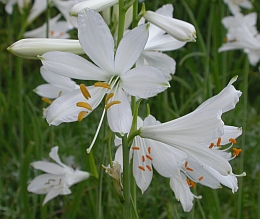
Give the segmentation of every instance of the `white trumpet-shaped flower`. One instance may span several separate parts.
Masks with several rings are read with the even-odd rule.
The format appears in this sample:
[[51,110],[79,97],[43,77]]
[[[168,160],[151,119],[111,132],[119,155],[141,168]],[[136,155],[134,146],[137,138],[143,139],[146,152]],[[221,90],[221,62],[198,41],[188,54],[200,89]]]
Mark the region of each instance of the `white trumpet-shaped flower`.
[[143,16],[146,20],[162,29],[163,30],[175,38],[180,41],[188,42],[189,41],[196,41],[196,31],[193,25],[187,22],[180,20],[151,11],[145,11]]
[[150,126],[144,126],[139,129],[141,137],[155,140],[169,145],[183,151],[200,163],[207,165],[214,169],[221,174],[225,176],[232,172],[232,168],[226,159],[219,155],[209,148],[205,147],[205,143],[224,135],[224,124],[221,118],[222,113],[233,109],[241,96],[241,92],[236,90],[232,84],[236,79],[238,77],[234,77],[226,87],[217,95],[209,99],[203,103],[194,111],[184,116],[169,122]]
[[131,108],[127,94],[141,98],[148,98],[155,95],[160,92],[164,91],[169,86],[168,82],[160,71],[152,67],[144,66],[131,69],[140,55],[147,41],[148,35],[148,29],[146,25],[142,25],[137,27],[124,36],[115,53],[114,50],[114,41],[112,36],[108,27],[98,12],[90,9],[86,9],[78,15],[79,36],[79,40],[82,47],[85,52],[96,65],[79,56],[71,53],[57,52],[49,52],[40,57],[43,64],[46,68],[55,73],[72,78],[86,80],[94,80],[98,81],[90,91],[81,84],[81,89],[58,98],[52,103],[48,111],[47,120],[50,125],[58,125],[62,122],[70,122],[80,120],[89,114],[101,101],[106,93],[105,108],[107,111],[108,122],[112,131],[120,133],[128,133],[131,127],[132,117]]
[[51,148],[49,155],[56,163],[49,162],[45,161],[38,161],[31,164],[34,168],[45,172],[47,173],[38,176],[29,183],[28,187],[28,191],[37,194],[47,194],[43,202],[43,205],[47,203],[50,200],[60,195],[67,195],[72,193],[69,187],[73,185],[89,178],[90,174],[87,172],[80,171],[66,165],[61,162],[58,153],[58,146]]
[[240,7],[247,9],[251,9],[253,7],[250,1],[248,0],[223,0],[227,5],[230,11],[233,15],[239,14],[240,12]]
[[[176,50],[184,46],[187,43],[176,39],[170,35],[165,33],[165,31],[155,25],[150,24],[149,31],[149,37],[146,45],[142,53],[137,62],[137,66],[144,65],[149,65],[155,67],[161,71],[169,81],[171,78],[171,74],[175,74],[176,64],[174,59],[166,54],[164,54],[161,52]],[[173,11],[173,7],[171,4],[166,4],[154,12],[162,15],[172,18]],[[144,23],[144,18],[140,20],[139,25]]]

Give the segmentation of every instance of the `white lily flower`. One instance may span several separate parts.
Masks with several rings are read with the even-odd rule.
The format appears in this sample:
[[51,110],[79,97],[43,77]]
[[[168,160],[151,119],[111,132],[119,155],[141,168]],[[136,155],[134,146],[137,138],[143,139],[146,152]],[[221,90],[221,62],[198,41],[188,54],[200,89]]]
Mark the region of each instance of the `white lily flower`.
[[87,179],[90,175],[88,172],[80,171],[66,165],[61,162],[58,153],[58,146],[51,148],[49,155],[56,163],[49,162],[45,161],[38,161],[31,164],[34,168],[45,172],[47,173],[36,177],[34,180],[32,180],[28,186],[28,191],[37,194],[47,194],[43,202],[43,205],[47,203],[50,200],[54,198],[59,195],[67,195],[72,193],[69,187],[75,184]]
[[118,0],[88,0],[84,1],[75,5],[71,8],[70,15],[73,16],[78,16],[78,15],[83,9],[88,8],[95,10],[99,12],[118,3]]
[[[68,23],[67,21],[57,21],[61,18],[61,14],[59,14],[53,18],[49,20],[49,38],[56,38],[63,39],[70,38],[70,35],[67,33],[71,28]],[[45,22],[42,26],[30,31],[25,32],[24,37],[33,38],[42,38],[46,37],[46,30],[47,26]]]
[[24,8],[28,7],[28,6],[31,2],[31,0],[9,0],[5,1],[1,1],[6,4],[5,6],[5,10],[8,14],[12,14],[13,12],[13,7],[16,3],[18,5],[19,11],[21,11],[22,12]]
[[[178,40],[168,34],[165,34],[165,31],[155,25],[151,24],[149,28],[149,37],[146,45],[142,53],[137,62],[137,66],[146,65],[152,66],[157,68],[163,73],[168,80],[172,79],[171,78],[171,74],[175,74],[176,64],[175,60],[171,57],[160,52],[167,51],[176,50],[184,46],[187,43]],[[173,10],[173,6],[170,4],[166,4],[154,12],[171,18],[172,18]],[[140,19],[139,25],[144,23],[144,19]]]
[[156,140],[174,147],[183,151],[200,163],[208,165],[223,175],[227,175],[232,172],[232,168],[226,159],[216,153],[203,145],[205,142],[209,142],[213,139],[216,139],[224,134],[224,124],[221,118],[222,113],[233,109],[241,96],[241,92],[236,90],[232,84],[236,80],[237,76],[230,81],[230,83],[219,94],[209,99],[203,103],[194,111],[186,115],[175,120],[160,124],[149,126],[144,126],[139,129],[141,137]]
[[34,90],[34,92],[38,94],[40,96],[47,98],[54,99],[76,89],[79,89],[79,85],[78,85],[73,81],[69,78],[58,75],[50,71],[43,66],[40,68],[40,72],[43,78],[49,84],[44,84],[37,86]]
[[188,42],[189,41],[196,41],[196,31],[193,25],[184,21],[180,20],[151,11],[146,11],[143,16],[146,20],[162,29],[173,37],[180,41]]
[[[83,1],[85,0],[51,0],[50,3],[50,7],[54,6],[61,12],[63,16],[68,22],[70,26],[70,28],[75,27],[77,26],[77,22],[75,18],[70,16],[69,13],[71,9],[74,5]],[[47,1],[39,0],[35,0],[29,15],[27,19],[27,22],[30,23],[42,13],[47,9]]]
[[17,56],[22,58],[31,59],[38,59],[37,56],[49,51],[62,51],[71,52],[77,54],[84,54],[84,52],[78,40],[64,39],[60,39],[40,38],[32,38],[28,39],[23,39],[16,42],[7,48],[8,51]]
[[[116,53],[114,53],[114,41],[112,36],[108,27],[98,12],[90,9],[86,9],[78,15],[79,35],[79,40],[82,47],[85,52],[96,65],[79,56],[71,53],[57,52],[49,52],[40,57],[44,66],[53,72],[71,78],[86,80],[95,80],[100,82],[95,83],[93,88],[86,97],[85,101],[89,101],[90,106],[86,108],[83,106],[79,108],[87,113],[95,108],[91,104],[93,94],[97,99],[93,102],[100,103],[106,93],[108,94],[105,102],[109,126],[113,132],[124,133],[128,133],[131,126],[132,116],[129,100],[125,93],[142,98],[148,98],[155,95],[160,92],[164,91],[169,86],[168,82],[160,71],[152,67],[147,66],[130,69],[133,66],[140,55],[146,43],[148,36],[147,25],[138,26],[123,37],[117,49]],[[57,125],[63,122],[72,122],[89,115],[87,114],[77,116],[71,112],[71,108],[66,106],[77,106],[78,100],[70,93],[56,99],[50,107],[47,119],[50,125]],[[82,87],[82,93],[86,93],[87,89]],[[66,119],[62,120],[61,114],[66,115]],[[69,121],[67,116],[74,119]]]
[[226,3],[227,4],[229,9],[231,13],[235,15],[239,13],[240,13],[240,7],[247,9],[251,9],[253,7],[250,1],[248,0],[223,0],[225,4]]

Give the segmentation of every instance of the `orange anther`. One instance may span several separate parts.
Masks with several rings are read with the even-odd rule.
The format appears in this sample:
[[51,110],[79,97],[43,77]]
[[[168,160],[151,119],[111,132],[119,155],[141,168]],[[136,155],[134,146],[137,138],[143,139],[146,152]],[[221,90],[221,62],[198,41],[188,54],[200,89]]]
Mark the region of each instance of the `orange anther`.
[[233,148],[233,156],[238,156],[242,151],[242,149]]
[[139,169],[143,171],[145,171],[145,168],[142,166],[138,166]]
[[193,169],[188,167],[186,167],[186,170],[193,171]]
[[235,139],[231,138],[230,137],[229,142],[230,142],[234,144],[236,144],[237,143]]
[[145,156],[142,156],[142,162],[145,162]]
[[214,143],[211,143],[209,147],[209,148],[213,148],[214,147]]
[[146,155],[146,157],[152,161],[153,159],[150,155]]
[[188,165],[188,162],[186,160],[185,165],[185,169]]
[[152,171],[152,170],[151,166],[147,165],[146,164],[146,168],[150,171]]
[[140,148],[136,146],[133,146],[132,149],[135,150],[140,150]]
[[202,176],[197,180],[201,181],[204,177]]
[[194,188],[195,188],[195,184],[192,180],[191,182],[191,187]]
[[221,143],[221,138],[219,137],[217,141],[217,144],[215,144],[219,147]]
[[186,181],[189,187],[190,185],[191,187],[191,182],[187,177]]
[[151,147],[148,147],[148,152],[150,155],[151,151]]
[[78,120],[79,122],[83,120],[83,119],[87,113],[86,111],[81,111],[78,115]]

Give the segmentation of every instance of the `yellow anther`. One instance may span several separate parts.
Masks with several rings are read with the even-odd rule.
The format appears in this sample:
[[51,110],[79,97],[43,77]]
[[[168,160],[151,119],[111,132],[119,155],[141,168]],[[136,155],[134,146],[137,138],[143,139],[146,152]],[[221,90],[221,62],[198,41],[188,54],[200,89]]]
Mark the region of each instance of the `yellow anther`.
[[92,111],[92,109],[91,105],[85,102],[78,102],[77,101],[76,106],[85,108],[91,111]]
[[237,143],[235,139],[231,138],[230,137],[229,142],[230,142],[234,144],[236,144]]
[[140,150],[140,148],[136,146],[134,146],[133,145],[132,150]]
[[147,165],[146,164],[146,168],[150,171],[152,171],[152,170],[151,166]]
[[80,84],[80,89],[84,97],[88,100],[90,97],[91,99],[91,96],[88,90],[87,91],[87,87],[83,84]]
[[152,161],[153,159],[150,155],[146,155],[147,158]]
[[221,143],[221,138],[219,137],[217,141],[217,144],[215,144],[219,147]]
[[44,97],[40,98],[43,99],[41,100],[47,103],[50,104],[53,102],[49,99]]
[[214,147],[214,143],[211,143],[209,147],[210,149]]
[[145,168],[142,166],[138,166],[139,169],[143,171],[145,171]]
[[81,111],[78,115],[78,120],[79,122],[83,120],[83,119],[87,113],[86,111]]
[[93,85],[96,87],[102,87],[110,90],[111,89],[109,84],[102,82],[97,82]]
[[238,156],[242,151],[242,149],[233,148],[233,156]]
[[106,105],[110,99],[114,96],[114,93],[110,93],[106,96],[105,103]]
[[121,102],[117,100],[118,101],[112,101],[105,106],[105,108],[106,110],[113,105],[118,104],[122,103]]

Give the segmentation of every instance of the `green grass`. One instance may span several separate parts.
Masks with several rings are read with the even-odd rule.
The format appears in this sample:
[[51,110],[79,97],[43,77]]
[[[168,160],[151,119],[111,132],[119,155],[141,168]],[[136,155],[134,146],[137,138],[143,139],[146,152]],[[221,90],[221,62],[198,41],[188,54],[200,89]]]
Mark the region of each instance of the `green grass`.
[[[13,16],[7,15],[4,10],[3,4],[0,4],[0,50],[0,76],[1,80],[0,101],[0,119],[1,123],[0,134],[0,195],[0,218],[86,218],[121,219],[123,214],[121,205],[114,190],[111,178],[104,171],[100,166],[109,164],[108,147],[110,139],[105,126],[103,126],[91,155],[87,155],[85,150],[90,144],[102,112],[101,107],[80,123],[63,124],[57,127],[49,127],[47,123],[42,117],[42,108],[48,106],[31,90],[44,82],[39,73],[40,61],[24,60],[18,58],[7,52],[6,48],[16,41],[22,20],[16,7]],[[177,219],[253,219],[260,218],[260,163],[259,159],[260,155],[259,147],[260,141],[260,90],[259,86],[260,75],[257,67],[249,66],[246,55],[241,51],[224,52],[219,54],[217,50],[222,44],[226,32],[221,23],[221,19],[229,14],[227,7],[221,0],[176,0],[171,2],[174,6],[174,17],[193,23],[197,31],[197,42],[187,44],[184,48],[168,53],[177,61],[176,72],[171,83],[171,88],[155,97],[141,103],[140,115],[146,115],[146,104],[149,103],[152,115],[162,122],[174,119],[192,111],[201,103],[224,88],[233,76],[238,75],[238,80],[233,85],[244,93],[235,109],[223,116],[225,123],[230,125],[243,126],[243,136],[238,138],[238,147],[243,148],[243,153],[231,163],[233,167],[233,172],[239,174],[245,171],[247,176],[239,179],[239,191],[234,194],[227,188],[214,190],[198,185],[193,193],[204,196],[201,200],[195,200],[193,210],[188,213],[183,212],[181,205],[176,200],[170,188],[168,180],[155,173],[151,185],[143,196],[137,188],[137,209],[140,218]],[[29,164],[34,161],[48,158],[49,150],[58,144],[61,160],[73,154],[77,166],[86,171],[92,172],[96,168],[99,179],[93,177],[72,187],[72,196],[59,196],[41,208],[44,196],[37,195],[27,192],[27,184],[41,171],[35,171]],[[154,10],[169,1],[155,1],[146,2],[146,8]],[[254,0],[254,9],[260,16],[260,4]],[[115,150],[112,143],[112,154]],[[40,19],[45,20],[44,15]]]

